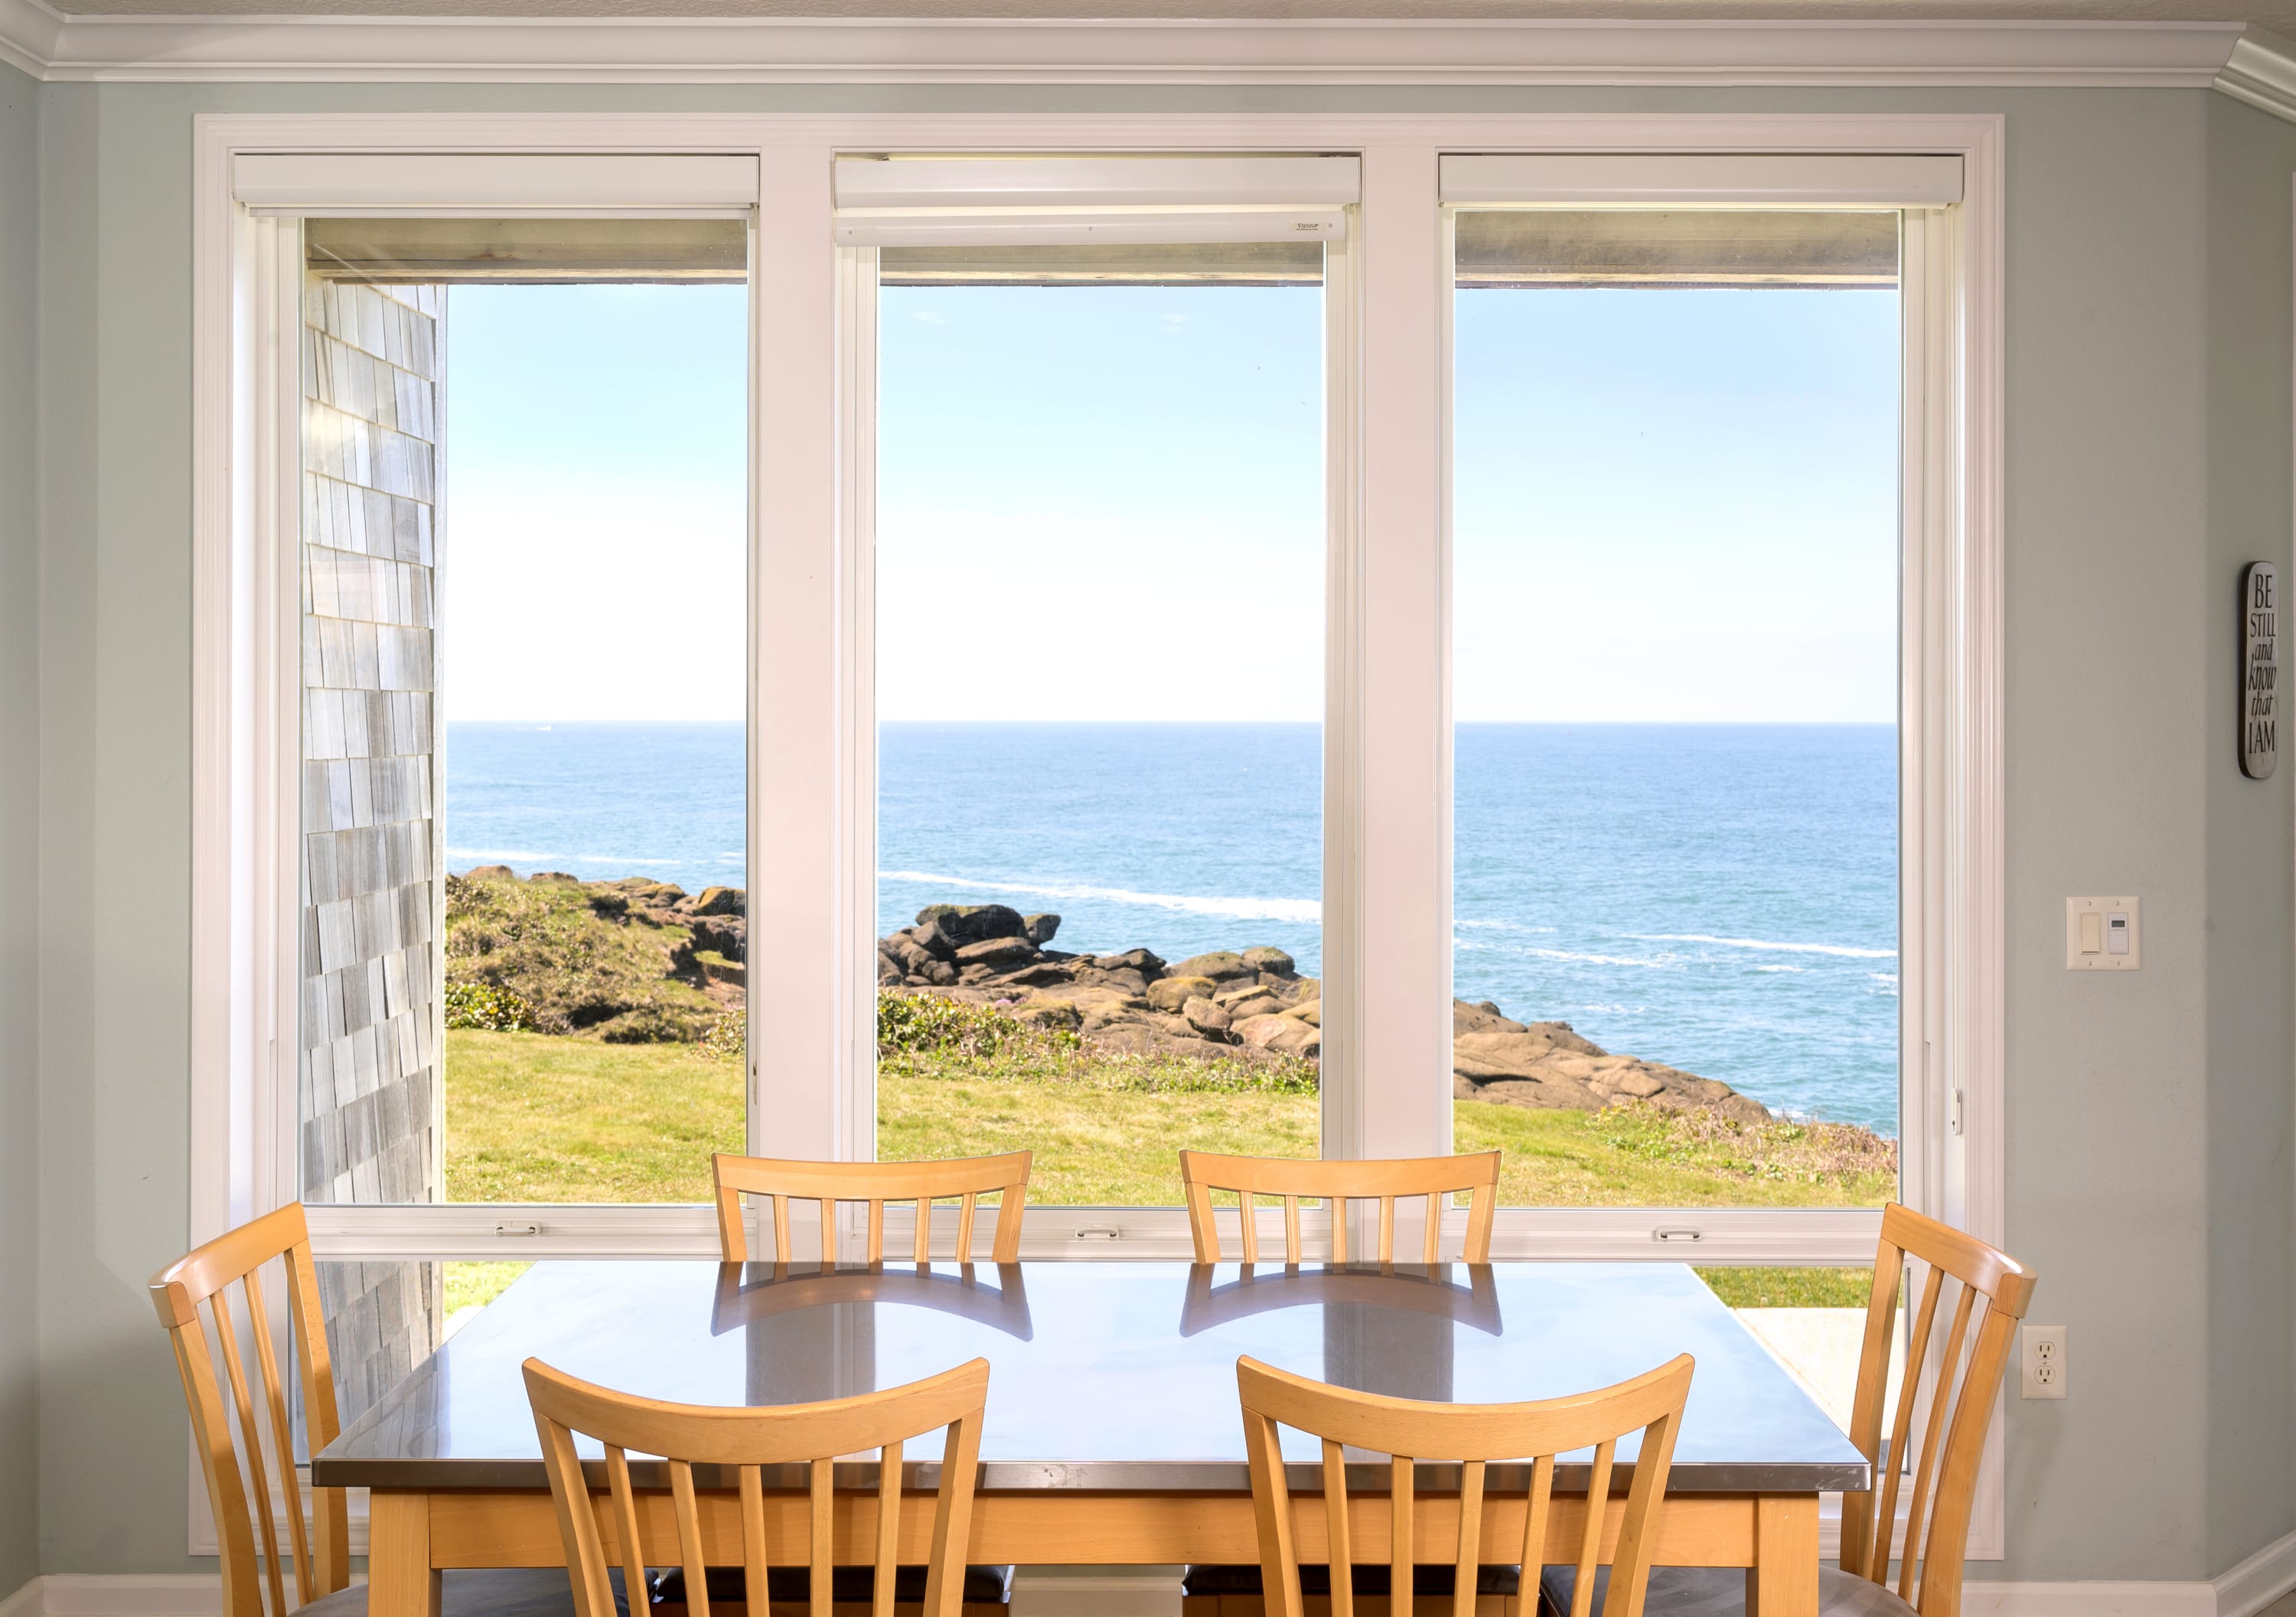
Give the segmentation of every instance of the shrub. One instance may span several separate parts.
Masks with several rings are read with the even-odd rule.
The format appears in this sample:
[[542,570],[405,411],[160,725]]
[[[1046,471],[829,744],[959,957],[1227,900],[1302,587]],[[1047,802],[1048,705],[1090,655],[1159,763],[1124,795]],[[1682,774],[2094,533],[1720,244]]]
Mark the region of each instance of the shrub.
[[747,1053],[746,1012],[736,1010],[720,1015],[694,1047],[695,1054],[706,1060],[716,1062],[744,1060]]
[[1597,1113],[1595,1120],[1606,1145],[1644,1159],[1744,1178],[1812,1185],[1829,1184],[1851,1188],[1866,1182],[1895,1184],[1898,1168],[1898,1143],[1856,1125],[1784,1119],[1746,1123],[1708,1106],[1669,1110],[1644,1101],[1614,1104]]
[[467,1029],[495,1031],[521,1031],[531,1027],[531,1006],[513,990],[482,982],[461,981],[445,985],[445,1025],[449,1029]]
[[991,1057],[1031,1040],[1075,1043],[1073,1034],[1037,1033],[996,1007],[944,999],[937,997],[880,994],[877,1003],[877,1044],[880,1056],[936,1055],[978,1059]]

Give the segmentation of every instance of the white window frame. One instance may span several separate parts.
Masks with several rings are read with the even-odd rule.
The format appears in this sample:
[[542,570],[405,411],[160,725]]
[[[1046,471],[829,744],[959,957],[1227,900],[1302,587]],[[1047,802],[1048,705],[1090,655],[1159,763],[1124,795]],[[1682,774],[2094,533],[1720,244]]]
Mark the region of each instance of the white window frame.
[[[1905,848],[1920,868],[1901,905],[1922,929],[1901,961],[1901,989],[1921,1014],[1906,1048],[1906,1199],[1990,1241],[2003,1241],[2003,120],[1997,115],[853,114],[747,115],[200,115],[194,119],[193,852],[191,1235],[201,1241],[292,1195],[291,1039],[281,1038],[280,953],[292,859],[282,863],[280,678],[293,679],[291,581],[277,566],[282,526],[295,523],[291,361],[264,322],[299,267],[231,196],[236,153],[347,153],[405,164],[431,154],[753,156],[760,225],[752,266],[751,898],[779,923],[753,940],[750,1138],[783,1154],[853,1158],[871,1137],[873,726],[859,671],[868,657],[871,600],[854,539],[870,479],[855,457],[860,402],[840,381],[856,357],[850,260],[832,250],[832,162],[840,152],[1328,152],[1359,155],[1363,189],[1329,344],[1332,435],[1325,825],[1326,1155],[1423,1154],[1450,1145],[1450,782],[1446,320],[1452,298],[1437,168],[1443,152],[1958,155],[1964,198],[1921,242],[1919,272],[1943,292],[1907,316],[1907,355],[1931,382],[1906,421],[1908,543],[1922,538],[1921,588],[1906,590]],[[498,1258],[715,1254],[706,1209],[550,1207],[312,1209],[319,1257]],[[1701,1211],[1690,1254],[1653,1242],[1652,1210],[1570,1210],[1507,1222],[1502,1253],[1823,1263],[1871,1259],[1874,1214]],[[1072,1220],[1031,1210],[1027,1255],[1185,1255],[1185,1215],[1101,1209]],[[1970,1553],[2003,1553],[1997,1463]],[[1380,940],[1382,997],[1366,1000],[1364,940]],[[1079,1239],[1086,1224],[1116,1225],[1116,1243]]]

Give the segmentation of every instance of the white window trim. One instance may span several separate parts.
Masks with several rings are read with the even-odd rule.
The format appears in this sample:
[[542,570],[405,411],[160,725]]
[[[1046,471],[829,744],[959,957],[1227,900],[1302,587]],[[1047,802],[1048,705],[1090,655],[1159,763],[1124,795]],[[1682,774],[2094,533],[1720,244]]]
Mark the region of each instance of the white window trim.
[[[1332,338],[1332,387],[1361,401],[1351,439],[1335,446],[1326,805],[1326,971],[1335,1005],[1323,1128],[1327,1154],[1411,1154],[1448,1148],[1450,1101],[1448,616],[1443,324],[1450,300],[1437,175],[1441,152],[1843,152],[1960,156],[1964,201],[1920,250],[1956,293],[1943,318],[1908,327],[1940,383],[1908,430],[1908,471],[1931,545],[1924,591],[1906,591],[1907,631],[1919,636],[1919,801],[1905,805],[1931,928],[1901,962],[1901,989],[1923,1005],[1924,1050],[1908,1052],[1908,1114],[1963,1120],[1926,1151],[1906,1128],[1906,1198],[1996,1244],[2003,1232],[2004,878],[2002,627],[2004,119],[1991,115],[198,115],[194,119],[193,853],[191,1235],[203,1241],[292,1194],[292,1140],[276,1127],[293,1075],[277,1069],[281,928],[277,696],[276,538],[296,512],[290,423],[256,411],[261,377],[291,378],[294,363],[250,321],[286,267],[230,197],[231,159],[244,152],[704,153],[756,157],[761,219],[818,219],[819,230],[761,232],[753,265],[751,904],[775,915],[790,955],[752,973],[752,1027],[775,1030],[771,1075],[752,1045],[750,1139],[786,1153],[850,1158],[867,1137],[872,883],[867,707],[851,676],[870,627],[846,527],[859,494],[850,394],[840,396],[839,262],[829,243],[833,156],[865,151],[1355,152],[1364,165],[1357,284],[1381,287],[1380,315]],[[446,1208],[313,1211],[320,1255],[666,1255],[710,1252],[706,1210]],[[1860,1261],[1873,1252],[1871,1213],[1696,1214],[1701,1261]],[[1651,1210],[1548,1211],[1500,1247],[1550,1256],[1657,1254]],[[1118,1221],[1126,1255],[1185,1253],[1177,1210],[1096,1210],[1073,1221],[1030,1211],[1029,1256],[1109,1250],[1065,1226]],[[2003,1553],[1998,1464],[1972,1531],[1972,1556]],[[1386,994],[1365,1000],[1361,940],[1380,938]],[[754,856],[765,846],[792,851],[769,871]],[[802,632],[759,634],[769,616]]]

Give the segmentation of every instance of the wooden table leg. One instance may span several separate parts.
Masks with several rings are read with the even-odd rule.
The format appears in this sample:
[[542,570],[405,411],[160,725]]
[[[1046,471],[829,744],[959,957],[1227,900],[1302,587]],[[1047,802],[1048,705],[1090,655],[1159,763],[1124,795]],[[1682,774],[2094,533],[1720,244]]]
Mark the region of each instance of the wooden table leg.
[[1816,1495],[1764,1495],[1756,1499],[1754,1563],[1746,1574],[1746,1617],[1816,1617],[1818,1612],[1819,1501]]
[[441,1575],[431,1564],[430,1495],[422,1493],[375,1491],[370,1498],[369,1617],[441,1617]]

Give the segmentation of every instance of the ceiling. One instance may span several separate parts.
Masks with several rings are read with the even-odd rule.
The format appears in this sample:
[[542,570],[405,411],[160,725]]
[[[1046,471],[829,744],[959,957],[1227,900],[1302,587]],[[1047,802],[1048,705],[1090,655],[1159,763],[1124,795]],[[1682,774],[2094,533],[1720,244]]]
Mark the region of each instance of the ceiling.
[[1178,19],[1387,19],[1404,20],[1603,19],[1990,20],[2234,21],[2256,23],[2296,37],[2296,0],[49,0],[57,11],[77,14],[201,15],[530,16],[556,17],[611,16],[801,17],[849,19],[951,18]]

